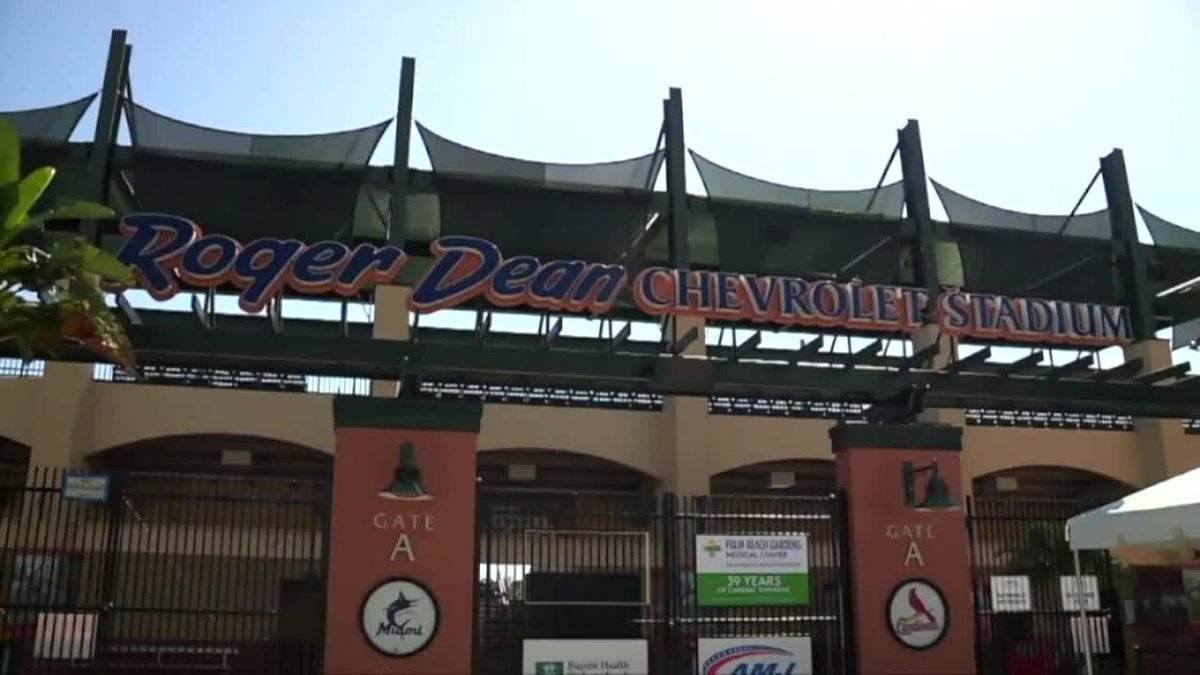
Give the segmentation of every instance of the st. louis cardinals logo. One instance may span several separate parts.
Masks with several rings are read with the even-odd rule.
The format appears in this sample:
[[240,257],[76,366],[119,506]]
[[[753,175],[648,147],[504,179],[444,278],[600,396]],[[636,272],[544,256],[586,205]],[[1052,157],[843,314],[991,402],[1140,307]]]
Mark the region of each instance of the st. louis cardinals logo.
[[912,610],[912,614],[901,618],[896,621],[895,630],[898,636],[902,636],[921,631],[938,631],[941,626],[938,620],[929,610],[921,598],[917,587],[913,587],[908,590],[907,601],[909,606]]
[[921,650],[930,648],[939,643],[948,630],[950,618],[949,611],[944,595],[932,582],[922,579],[910,579],[896,586],[888,599],[887,612],[889,628],[894,637],[909,648]]

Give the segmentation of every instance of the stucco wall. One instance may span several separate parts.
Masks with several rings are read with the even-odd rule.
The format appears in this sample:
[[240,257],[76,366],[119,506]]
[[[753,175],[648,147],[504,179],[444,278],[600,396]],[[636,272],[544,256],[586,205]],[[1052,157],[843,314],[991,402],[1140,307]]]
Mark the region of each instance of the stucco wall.
[[[34,447],[34,463],[53,463],[68,455],[78,461],[90,453],[135,441],[168,436],[217,433],[253,436],[292,443],[333,454],[332,400],[330,396],[236,390],[154,386],[93,382],[78,371],[55,372],[55,378],[0,380],[0,435]],[[672,472],[690,472],[710,476],[743,466],[784,459],[831,460],[828,420],[708,415],[703,406],[691,406],[680,420],[660,412],[491,404],[485,406],[478,450],[534,449],[567,451],[617,462],[670,484]],[[1136,486],[1151,483],[1139,454],[1157,450],[1143,445],[1151,442],[1137,433],[967,426],[964,433],[963,476],[966,481],[1001,470],[1024,466],[1060,466],[1085,470]],[[1180,449],[1200,462],[1200,434],[1181,437]],[[37,443],[56,443],[70,448],[39,449]],[[672,427],[698,431],[683,435],[668,433]]]
[[974,478],[1001,470],[1024,466],[1058,466],[1085,470],[1133,485],[1145,484],[1138,458],[1138,436],[1133,433],[1106,431],[1014,428],[969,426],[964,431],[963,477]]
[[331,454],[335,451],[331,397],[318,395],[125,384],[95,383],[90,398],[91,404],[78,422],[84,426],[82,437],[90,439],[86,453],[101,450],[135,441],[165,436],[221,433],[253,436],[294,443]]
[[485,406],[478,445],[479,451],[518,449],[535,449],[568,451],[614,461],[657,478],[663,477],[658,448],[660,413],[652,412],[494,404]]
[[0,436],[27,445],[32,445],[34,434],[34,401],[41,389],[41,379],[0,379]]

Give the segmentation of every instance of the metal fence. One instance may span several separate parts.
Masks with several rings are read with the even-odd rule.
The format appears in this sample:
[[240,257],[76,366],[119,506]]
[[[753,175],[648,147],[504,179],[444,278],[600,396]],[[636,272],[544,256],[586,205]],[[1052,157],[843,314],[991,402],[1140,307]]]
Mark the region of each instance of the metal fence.
[[[806,636],[812,639],[815,673],[845,675],[853,672],[847,658],[851,652],[842,498],[681,497],[628,494],[480,489],[477,514],[479,579],[476,598],[475,671],[477,675],[521,673],[523,639],[645,639],[652,674],[691,675],[701,672],[696,661],[699,639],[722,637]],[[788,535],[807,534],[809,543],[810,591],[807,605],[786,607],[698,607],[696,599],[696,541],[704,535]]]
[[1067,519],[1093,506],[1075,501],[976,498],[968,501],[968,523],[976,612],[977,666],[979,675],[996,675],[1020,672],[1083,673],[1085,644],[1091,649],[1096,675],[1124,675],[1126,659],[1119,598],[1115,584],[1115,571],[1108,552],[1081,552],[1080,561],[1086,589],[1094,582],[1096,593],[1085,593],[1086,623],[1069,595],[1074,593],[1075,575],[1073,556],[1063,536]]
[[330,490],[328,484],[282,479],[120,472],[109,474],[108,500],[94,502],[66,498],[61,469],[37,469],[9,475],[0,484],[0,611],[3,615],[0,673],[53,673],[208,672],[305,675],[320,672]]

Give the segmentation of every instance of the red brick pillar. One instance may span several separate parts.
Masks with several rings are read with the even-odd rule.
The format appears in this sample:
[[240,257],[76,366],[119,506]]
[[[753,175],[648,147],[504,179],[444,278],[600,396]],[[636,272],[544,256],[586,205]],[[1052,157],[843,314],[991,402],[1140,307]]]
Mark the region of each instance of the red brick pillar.
[[471,672],[473,596],[479,573],[475,568],[475,527],[476,445],[482,409],[480,404],[416,401],[362,397],[335,399],[336,448],[330,542],[325,664],[327,675],[362,675],[388,673],[423,675],[465,675]]
[[[953,500],[963,504],[960,467],[961,427],[926,424],[891,425],[850,423],[831,429],[838,485],[847,492],[854,636],[859,675],[966,675],[975,673],[974,623],[969,554],[964,509],[923,510],[906,505],[902,465],[908,460],[917,470],[937,462],[939,474],[948,485]],[[930,473],[916,474],[916,502],[922,503]]]

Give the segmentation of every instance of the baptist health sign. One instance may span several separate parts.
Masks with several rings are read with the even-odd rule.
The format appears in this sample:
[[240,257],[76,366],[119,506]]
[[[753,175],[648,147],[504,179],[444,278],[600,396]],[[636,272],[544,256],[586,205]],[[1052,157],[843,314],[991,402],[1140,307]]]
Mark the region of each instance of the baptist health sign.
[[649,671],[648,644],[646,640],[633,639],[621,640],[582,640],[528,639],[523,641],[523,675],[647,675]]
[[808,604],[810,595],[809,580],[809,547],[806,533],[786,536],[713,536],[701,535],[696,538],[697,602],[699,606],[787,606]]

